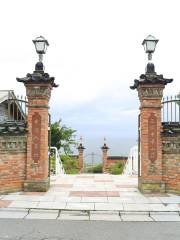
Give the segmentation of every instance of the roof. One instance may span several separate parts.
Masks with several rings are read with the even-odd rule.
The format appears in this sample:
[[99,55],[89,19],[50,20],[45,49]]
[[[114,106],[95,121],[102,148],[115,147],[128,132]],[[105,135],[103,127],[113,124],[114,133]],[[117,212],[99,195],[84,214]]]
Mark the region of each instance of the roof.
[[13,91],[11,90],[0,90],[0,105],[2,103],[10,98],[16,98]]
[[4,102],[9,100],[13,100],[13,103],[16,104],[17,108],[21,114],[24,121],[26,118],[26,116],[24,111],[22,107],[22,102],[26,102],[25,101],[19,100],[14,93],[14,91],[12,90],[0,90],[0,104]]
[[129,158],[126,156],[110,156],[106,159],[111,160],[127,160]]

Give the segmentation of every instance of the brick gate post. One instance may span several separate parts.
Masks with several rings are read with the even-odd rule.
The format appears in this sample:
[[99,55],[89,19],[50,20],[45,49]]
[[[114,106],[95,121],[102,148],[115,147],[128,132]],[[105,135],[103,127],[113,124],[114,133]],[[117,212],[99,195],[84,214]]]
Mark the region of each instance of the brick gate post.
[[108,152],[109,148],[106,144],[105,142],[104,145],[101,147],[102,151],[103,156],[102,154],[103,165],[102,169],[103,173],[106,173],[108,170],[108,162],[107,164],[108,156]]
[[162,171],[162,147],[161,130],[162,126],[161,121],[161,100],[163,96],[163,90],[166,84],[172,82],[172,79],[167,79],[163,78],[163,75],[156,75],[154,64],[148,63],[146,70],[146,73],[141,75],[139,80],[135,80],[133,86],[131,86],[131,89],[137,89],[140,102],[140,145],[139,143],[140,149],[140,167],[138,176],[138,184],[140,191],[145,192],[165,192],[165,183],[163,182]]
[[81,142],[78,147],[78,153],[79,151],[78,160],[78,166],[80,170],[79,169],[79,173],[83,173],[84,171],[84,152],[85,148],[82,144]]
[[49,74],[44,72],[44,67],[42,62],[38,62],[35,67],[35,71],[31,74],[27,74],[26,78],[17,78],[17,81],[23,82],[26,88],[26,93],[28,100],[28,127],[27,146],[26,179],[24,185],[24,191],[47,191],[49,187],[49,181],[50,183],[49,174],[49,167],[48,144],[48,127],[49,115],[48,111],[49,107],[49,102],[52,88],[57,86],[54,82],[54,77],[50,77]]

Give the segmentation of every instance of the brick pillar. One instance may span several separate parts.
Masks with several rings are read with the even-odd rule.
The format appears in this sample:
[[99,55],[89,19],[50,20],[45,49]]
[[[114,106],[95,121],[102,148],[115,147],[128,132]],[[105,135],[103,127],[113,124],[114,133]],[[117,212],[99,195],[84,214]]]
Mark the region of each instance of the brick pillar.
[[140,167],[138,180],[138,184],[140,191],[145,192],[165,192],[165,183],[163,182],[162,163],[162,147],[161,130],[162,126],[161,121],[161,100],[163,96],[163,90],[166,84],[172,81],[172,79],[164,79],[162,75],[157,75],[154,70],[154,65],[149,63],[147,66],[147,70],[146,73],[140,76],[140,80],[135,80],[134,86],[131,87],[131,89],[137,89],[140,102],[140,149]]
[[36,68],[33,74],[29,74],[24,78],[17,78],[18,82],[23,82],[26,88],[26,92],[28,100],[28,125],[27,146],[26,179],[24,185],[24,191],[47,191],[49,187],[49,181],[50,183],[49,174],[49,168],[48,145],[48,116],[49,102],[52,88],[57,86],[54,82],[54,78],[50,77],[48,73],[44,73],[43,64],[40,62],[36,64]]
[[82,144],[81,142],[78,147],[79,156],[78,157],[78,166],[80,170],[79,172],[82,173],[84,172],[84,152],[85,148]]
[[102,150],[102,154],[103,166],[102,170],[104,174],[105,173],[108,171],[108,165],[107,161],[108,155],[108,149],[109,149],[107,145],[106,144],[105,142],[104,144],[101,148]]

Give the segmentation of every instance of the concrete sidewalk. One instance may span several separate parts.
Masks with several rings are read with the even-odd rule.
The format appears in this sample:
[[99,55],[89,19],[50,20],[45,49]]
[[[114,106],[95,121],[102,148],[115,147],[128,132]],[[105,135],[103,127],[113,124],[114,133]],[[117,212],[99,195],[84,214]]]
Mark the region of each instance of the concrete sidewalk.
[[133,221],[168,221],[180,221],[180,196],[169,194],[150,194],[144,195],[139,192],[137,188],[137,178],[135,177],[108,175],[108,174],[84,174],[80,175],[64,175],[60,177],[51,179],[51,186],[48,192],[44,193],[34,192],[21,192],[4,195],[0,195],[0,218],[11,217],[16,216],[20,218],[36,218],[57,219],[61,220],[66,219],[91,220],[102,220]]

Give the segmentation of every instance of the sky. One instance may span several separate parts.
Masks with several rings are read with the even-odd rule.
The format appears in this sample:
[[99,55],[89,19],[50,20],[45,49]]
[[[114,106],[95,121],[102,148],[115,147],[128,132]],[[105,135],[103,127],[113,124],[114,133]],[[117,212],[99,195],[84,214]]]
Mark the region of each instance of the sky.
[[110,147],[110,154],[115,155],[127,153],[131,145],[137,144],[137,119],[139,108],[137,92],[129,89],[135,79],[145,72],[145,67],[147,63],[147,57],[141,44],[143,40],[150,34],[159,39],[153,58],[157,74],[162,74],[167,78],[173,78],[174,82],[168,85],[164,91],[164,95],[174,95],[180,92],[179,50],[180,34],[180,17],[179,10],[180,4],[178,0],[92,0],[8,0],[0,2],[0,29],[1,33],[0,48],[1,89],[13,89],[17,95],[26,94],[23,84],[16,82],[16,77],[24,77],[28,72],[32,73],[38,58],[32,40],[41,35],[47,39],[50,45],[44,58],[45,71],[54,76],[59,87],[53,90],[50,102],[50,111],[54,122],[61,118],[64,124],[77,130],[77,140],[82,134],[86,148],[86,153],[99,152],[105,136]]

